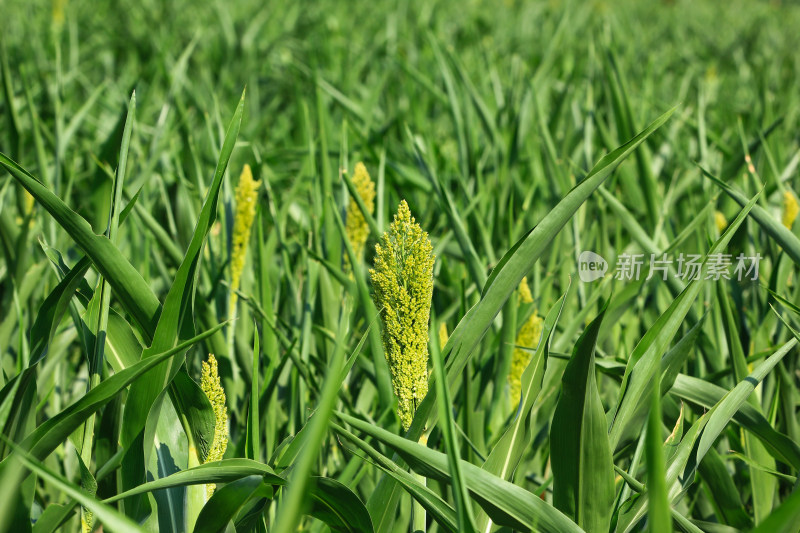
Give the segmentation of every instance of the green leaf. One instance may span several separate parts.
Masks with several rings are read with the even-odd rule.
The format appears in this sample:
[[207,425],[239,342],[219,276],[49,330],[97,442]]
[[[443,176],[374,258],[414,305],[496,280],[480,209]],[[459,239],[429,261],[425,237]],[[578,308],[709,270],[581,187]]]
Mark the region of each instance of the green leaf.
[[781,347],[772,355],[756,367],[744,380],[740,382],[715,406],[699,442],[696,461],[699,462],[725,427],[745,402],[755,388],[783,357],[793,349],[798,343],[797,339],[791,339]]
[[743,137],[742,142],[735,150],[735,154],[727,160],[721,171],[720,177],[726,182],[735,177],[747,161],[747,156],[755,152],[762,144],[784,121],[784,117],[777,117],[769,126],[758,132],[749,143],[745,144]]
[[651,388],[651,403],[645,438],[645,450],[647,477],[648,509],[648,517],[649,531],[653,533],[669,533],[673,532],[666,478],[663,446],[661,440],[662,429],[660,399],[661,395],[660,388],[660,380],[658,374],[654,384]]
[[746,529],[752,527],[753,520],[749,516],[742,503],[740,493],[725,463],[713,447],[707,454],[699,466],[698,471],[708,489],[707,493],[716,512],[718,518],[722,523],[730,525],[739,529]]
[[[88,361],[89,380],[87,385],[89,389],[96,387],[101,380],[106,360],[105,352],[111,300],[111,284],[101,276],[97,283],[98,287],[84,313],[83,319],[84,339]],[[112,244],[116,246],[119,226],[123,190],[132,131],[135,121],[136,99],[134,90],[129,103],[119,154],[119,162],[114,176],[112,198],[106,235]],[[82,429],[83,437],[79,447],[82,462],[91,464],[95,430],[95,416],[91,415],[86,421]],[[92,530],[91,516],[84,508],[82,518],[86,529]],[[85,482],[81,485],[85,488]]]
[[78,286],[83,279],[86,272],[93,262],[87,257],[83,257],[63,278],[42,303],[33,326],[30,331],[30,359],[29,366],[34,365],[44,359],[53,336]]
[[[800,239],[765,209],[760,206],[754,206],[751,211],[751,216],[762,228],[771,237],[781,246],[796,265],[800,265]],[[746,196],[731,186],[717,178],[701,167],[700,168],[703,174],[723,190],[728,196],[741,205],[745,205],[748,202]]]
[[[216,217],[217,205],[224,174],[238,135],[243,113],[245,93],[243,92],[227,130],[215,172],[189,246],[168,293],[157,325],[153,330],[153,342],[142,354],[143,360],[173,347],[183,338],[192,337],[194,330],[192,311],[194,296],[194,285],[201,252],[207,234]],[[145,380],[138,380],[132,386],[127,400],[120,441],[126,447],[143,428],[155,399],[174,377],[180,366],[182,355],[174,362],[168,360]]]
[[[506,258],[501,259],[502,269],[491,277],[484,289],[481,300],[461,321],[448,341],[443,353],[453,352],[448,362],[448,378],[451,384],[461,373],[469,358],[508,298],[537,261],[550,242],[589,196],[611,173],[617,165],[651,134],[667,121],[676,108],[672,108],[661,116],[635,137],[617,149],[603,157],[588,174],[586,178],[569,192]],[[427,418],[428,409],[422,409],[417,411]],[[434,401],[430,396],[425,401]],[[418,421],[417,426],[423,425]]]
[[[188,461],[189,451],[187,438],[180,418],[171,402],[165,401],[155,424],[153,449],[145,466],[146,472],[146,479],[158,479],[166,477],[189,467]],[[182,487],[173,487],[152,492],[152,499],[155,503],[155,516],[149,517],[144,523],[158,525],[159,530],[173,531],[177,533],[185,533],[187,529],[186,511],[187,507],[187,491]],[[149,499],[142,496],[142,500]]]
[[349,306],[346,301],[340,316],[335,348],[327,370],[327,376],[322,388],[318,407],[307,424],[307,433],[305,445],[299,453],[289,477],[290,487],[281,501],[273,531],[277,533],[290,533],[296,530],[307,497],[309,483],[313,488],[313,479],[311,479],[311,471],[317,459],[322,443],[326,436],[328,422],[342,383],[341,375],[345,364],[344,352],[348,329]]
[[760,195],[756,195],[745,206],[719,239],[713,245],[704,258],[698,277],[689,282],[686,287],[668,308],[648,330],[634,349],[628,361],[620,390],[617,406],[609,434],[612,450],[616,450],[625,443],[625,439],[637,434],[639,430],[637,412],[650,387],[656,373],[660,370],[661,358],[671,340],[680,328],[696,299],[704,282],[708,268],[708,256],[719,253],[727,246],[734,234],[754,205]]
[[[734,318],[734,312],[723,284],[717,283],[717,292],[721,309],[722,321],[726,339],[734,370],[734,377],[738,382],[747,376],[747,360],[740,339],[738,327]],[[750,482],[752,491],[754,519],[757,524],[771,512],[777,485],[777,480],[765,472],[755,469],[750,469]],[[745,453],[756,462],[764,464],[769,468],[774,469],[775,465],[774,460],[755,436],[747,432],[742,435]],[[755,396],[750,396],[748,401],[757,411],[762,410]]]
[[771,513],[758,527],[751,531],[751,533],[797,533],[800,529],[800,488],[795,488],[791,495],[784,500],[782,504]]
[[63,505],[53,503],[47,506],[36,522],[33,527],[33,533],[54,533],[74,512],[74,505],[67,504]]
[[201,463],[205,461],[213,442],[216,420],[213,409],[207,397],[199,385],[189,375],[184,368],[176,374],[169,388],[169,395],[175,410],[183,425],[189,439],[189,448],[195,448],[198,458]]
[[661,361],[661,366],[660,389],[662,395],[671,389],[684,363],[688,357],[698,338],[701,332],[707,316],[705,313],[700,319],[684,336],[681,340],[676,343],[670,351],[665,354]]
[[144,531],[142,528],[112,507],[99,501],[57,474],[51,471],[39,462],[32,453],[23,452],[23,448],[12,444],[15,449],[15,453],[5,460],[18,461],[44,480],[52,485],[69,497],[74,499],[84,507],[92,512],[95,518],[111,531],[125,533],[135,533]]
[[261,476],[257,475],[252,475],[234,481],[216,490],[201,511],[194,529],[194,533],[217,533],[225,530],[227,524],[231,521],[250,499],[260,494],[266,487]]
[[[250,402],[248,416],[248,431],[246,439],[247,456],[255,460],[259,460],[261,455],[260,450],[260,438],[261,440],[259,405],[259,392],[260,382],[259,373],[261,352],[260,351],[260,339],[257,325],[254,320],[253,329],[254,343],[253,350],[251,379]],[[213,437],[213,428],[211,436]]]
[[[435,380],[440,418],[439,426],[443,438],[448,460],[448,465],[458,522],[458,531],[468,533],[475,532],[476,528],[468,493],[463,477],[459,449],[459,444],[452,412],[452,403],[447,385],[444,379]],[[434,343],[430,353],[433,364],[433,371],[435,375],[445,375],[444,366],[438,345]]]
[[[106,351],[107,361],[116,373],[139,361],[143,349],[129,322],[114,309],[110,307],[109,311],[106,344]],[[57,273],[62,279],[70,275],[72,269],[68,268],[61,253],[57,250],[44,244],[43,249]],[[84,280],[79,280],[77,290],[73,293],[84,307],[88,307],[95,293]],[[87,259],[82,259],[74,268],[84,261],[92,262]],[[83,327],[79,322],[76,327]]]
[[[670,501],[675,501],[684,494],[694,480],[694,473],[706,452],[727,425],[738,409],[747,406],[746,399],[763,377],[788,353],[797,345],[797,339],[792,339],[781,347],[771,356],[760,364],[745,380],[740,383],[694,423],[684,437],[667,466],[666,484],[668,488]],[[648,498],[646,493],[637,497],[620,515],[616,530],[621,533],[628,533],[645,516]],[[698,443],[698,437],[702,442]]]
[[314,477],[312,485],[314,488],[311,494],[311,508],[308,514],[323,522],[333,531],[339,533],[371,533],[373,528],[370,516],[361,500],[345,485],[333,479],[325,477]]
[[[310,431],[308,422],[300,430],[291,440],[288,444],[277,456],[271,463],[277,468],[282,469],[288,468],[294,463],[301,452],[307,445]],[[348,373],[352,367],[361,351],[366,340],[372,328],[378,320],[377,314],[363,334],[358,344],[351,355],[345,363],[344,367],[340,375],[339,382],[344,383]]]
[[458,533],[457,520],[455,510],[414,476],[403,469],[393,461],[382,454],[366,442],[337,424],[331,423],[332,429],[356,445],[362,450],[374,461],[376,465],[384,471],[410,494],[440,526],[453,533]]
[[29,388],[36,389],[36,369],[32,367],[28,367],[8,381],[0,391],[0,432],[11,437],[11,429],[19,418],[24,415],[17,406],[25,406],[24,399]]
[[104,500],[105,503],[112,503],[128,497],[168,488],[213,483],[227,483],[251,476],[260,476],[266,482],[272,485],[279,486],[286,484],[285,480],[279,476],[268,466],[262,463],[248,459],[240,458],[232,458],[211,462],[172,474],[154,481],[148,482]]
[[[739,408],[732,420],[757,436],[765,446],[772,456],[795,469],[800,471],[800,446],[785,435],[775,430],[759,411],[751,405],[746,403]],[[728,392],[723,388],[696,377],[679,374],[669,392],[675,396],[698,405],[706,409],[711,409],[714,405],[722,400]]]
[[[462,460],[461,465],[464,476],[464,481],[471,495],[493,520],[497,525],[523,530],[531,529],[544,532],[562,533],[583,531],[576,524],[558,510],[531,493],[483,470],[476,466]],[[427,477],[450,482],[448,460],[446,455],[387,431],[377,426],[339,412],[335,412],[336,416],[360,431],[372,437],[393,449],[417,472]]]
[[[94,497],[96,496],[97,488],[97,482],[85,464],[79,453],[76,453],[77,459],[79,465],[81,480],[81,489],[86,492],[89,496]],[[94,517],[92,511],[83,505],[81,511],[81,518],[82,528],[92,530],[94,525]]]
[[[564,306],[569,288],[551,308],[543,323],[541,338],[538,343],[536,351],[523,373],[521,381],[521,405],[512,422],[492,449],[483,465],[482,469],[503,479],[510,481],[523,455],[530,447],[533,437],[531,429],[533,421],[533,406],[539,395],[549,355],[551,337]],[[478,518],[480,530],[487,533],[491,528],[491,521],[485,513],[481,513]]]
[[757,462],[745,455],[740,453],[731,451],[726,454],[725,457],[737,459],[742,461],[749,465],[752,468],[787,481],[793,484],[797,482],[798,478],[794,476],[777,471],[774,467],[769,467]]
[[479,258],[472,241],[467,231],[467,227],[449,193],[442,185],[432,169],[427,162],[424,155],[426,151],[417,138],[412,134],[410,130],[406,128],[406,135],[411,140],[418,165],[431,183],[435,192],[440,207],[448,218],[451,227],[465,259],[469,270],[475,284],[480,287],[486,283],[486,267]]
[[109,377],[77,401],[43,423],[23,441],[23,447],[28,448],[32,456],[40,460],[45,458],[63,442],[69,434],[82,424],[84,420],[114,398],[121,390],[158,365],[195,344],[209,337],[215,332],[222,328],[224,323],[215,327],[179,344],[173,348],[161,354],[155,355]]
[[125,258],[107,237],[96,235],[88,222],[72,210],[60,199],[29,173],[6,155],[0,153],[0,163],[51,215],[65,230],[91,260],[105,280],[109,282],[116,296],[131,315],[145,337],[149,340],[158,320],[160,312],[160,303],[140,274]]
[[562,377],[561,395],[556,406],[550,432],[550,456],[554,481],[553,504],[586,531],[608,531],[614,504],[614,471],[605,415],[597,386],[595,371],[595,344],[608,303],[608,299],[597,317],[591,322],[578,340]]
[[[508,298],[537,261],[549,243],[596,188],[609,176],[616,166],[650,135],[668,120],[677,107],[674,107],[659,117],[644,130],[631,140],[602,158],[589,173],[583,181],[577,185],[562,199],[509,255],[500,260],[502,268],[497,274],[493,272],[483,292],[481,300],[461,321],[449,339],[443,353],[453,352],[448,363],[448,378],[451,383],[460,376],[464,366]],[[418,410],[417,412],[427,416],[427,410]]]
[[[371,297],[362,266],[361,258],[356,256],[346,232],[344,224],[335,207],[332,200],[330,200],[331,210],[353,272],[354,284],[361,306],[366,310],[366,315],[372,317],[371,326],[379,319],[379,314]],[[388,363],[384,355],[380,329],[373,330],[370,325],[370,342],[373,362],[375,369],[377,385],[382,407],[392,405],[394,400]]]

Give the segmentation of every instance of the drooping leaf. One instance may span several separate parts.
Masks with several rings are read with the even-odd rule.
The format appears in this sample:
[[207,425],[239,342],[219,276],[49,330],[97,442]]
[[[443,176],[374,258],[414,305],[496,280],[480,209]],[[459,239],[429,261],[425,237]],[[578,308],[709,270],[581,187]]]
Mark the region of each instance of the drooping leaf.
[[[461,468],[464,474],[464,481],[471,496],[483,508],[496,524],[516,529],[526,530],[530,529],[545,532],[579,532],[583,530],[560,511],[546,503],[537,496],[521,488],[487,472],[472,464],[462,460]],[[336,416],[348,424],[388,446],[401,456],[415,471],[427,477],[446,481],[450,481],[447,456],[420,444],[389,432],[381,428],[337,411]]]

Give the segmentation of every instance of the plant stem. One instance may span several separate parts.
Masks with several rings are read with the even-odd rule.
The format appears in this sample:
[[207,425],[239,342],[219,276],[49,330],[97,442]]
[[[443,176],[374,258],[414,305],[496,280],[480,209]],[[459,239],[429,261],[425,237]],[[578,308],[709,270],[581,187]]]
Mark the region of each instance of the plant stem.
[[[412,499],[412,529],[414,533],[426,531],[426,510],[416,499]],[[420,438],[418,442],[427,447],[428,434],[426,431]],[[426,485],[426,477],[419,474],[413,474],[416,478],[423,486]]]

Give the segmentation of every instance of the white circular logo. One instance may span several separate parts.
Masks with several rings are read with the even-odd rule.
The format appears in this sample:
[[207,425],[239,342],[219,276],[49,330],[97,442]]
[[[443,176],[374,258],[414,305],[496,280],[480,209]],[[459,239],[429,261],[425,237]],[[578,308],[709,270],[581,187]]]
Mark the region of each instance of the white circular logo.
[[608,264],[603,257],[591,251],[583,251],[579,256],[578,260],[579,266],[579,278],[584,282],[590,282],[602,278],[608,270]]

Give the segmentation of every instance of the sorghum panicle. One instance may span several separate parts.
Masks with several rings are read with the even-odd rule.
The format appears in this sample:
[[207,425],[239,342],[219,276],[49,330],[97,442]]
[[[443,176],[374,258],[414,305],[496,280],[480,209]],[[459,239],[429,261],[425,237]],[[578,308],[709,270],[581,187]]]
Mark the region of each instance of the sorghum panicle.
[[[368,225],[354,198],[350,198],[347,208],[346,217],[346,234],[357,259],[361,258],[369,233]],[[357,192],[370,214],[374,213],[375,187],[364,164],[360,162],[355,165],[352,181]],[[346,254],[344,258],[346,271],[351,272],[349,258]]]
[[250,166],[245,164],[235,192],[236,208],[234,223],[231,262],[231,283],[232,291],[230,308],[234,309],[237,299],[235,291],[239,288],[242,273],[245,263],[246,254],[252,225],[255,217],[258,192],[260,181],[254,181]]
[[794,222],[800,210],[797,199],[793,192],[789,190],[786,190],[783,195],[782,223],[787,229],[791,230]]
[[67,4],[67,0],[52,0],[52,22],[55,29],[60,31],[64,24],[65,20],[65,9]]
[[432,252],[433,248],[427,233],[422,230],[410,213],[407,203],[403,199],[388,232],[383,235],[381,243],[377,244],[374,268],[370,272],[374,293],[374,301],[382,316],[384,327],[382,335],[386,358],[389,363],[394,391],[399,401],[398,414],[404,430],[409,428],[417,407],[427,393],[428,330],[433,284],[433,268],[435,259]]
[[[513,348],[511,367],[508,378],[510,389],[511,405],[512,409],[517,407],[520,401],[521,393],[521,382],[522,374],[532,358],[532,354],[529,350],[525,350],[520,347],[533,349],[537,347],[542,330],[543,322],[542,318],[535,311],[525,322],[519,332],[515,343],[518,347]],[[526,304],[534,303],[526,278],[523,278],[518,290],[519,302]]]
[[[215,417],[215,425],[214,438],[204,463],[222,460],[228,444],[228,421],[225,392],[221,385],[218,370],[218,364],[213,354],[209,354],[208,361],[202,363],[201,388],[207,397],[213,409]],[[207,498],[212,495],[216,485],[212,483],[206,486]]]
[[449,338],[446,322],[440,322],[438,333],[440,349],[444,348]]
[[719,211],[715,211],[714,218],[715,216],[715,224],[719,233],[722,234],[727,227],[728,223],[723,213]]

